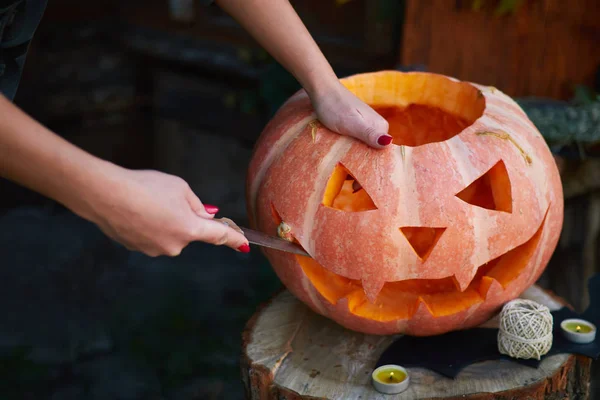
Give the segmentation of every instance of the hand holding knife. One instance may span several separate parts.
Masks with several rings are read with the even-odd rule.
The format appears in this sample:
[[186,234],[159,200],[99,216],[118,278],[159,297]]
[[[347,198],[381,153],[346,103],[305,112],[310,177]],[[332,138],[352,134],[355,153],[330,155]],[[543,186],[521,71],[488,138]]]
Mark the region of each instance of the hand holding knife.
[[276,236],[267,235],[267,234],[244,227],[240,227],[231,220],[227,218],[214,218],[217,220],[225,224],[239,232],[244,234],[250,243],[261,246],[287,252],[309,257],[312,257],[299,246],[293,243],[280,238]]

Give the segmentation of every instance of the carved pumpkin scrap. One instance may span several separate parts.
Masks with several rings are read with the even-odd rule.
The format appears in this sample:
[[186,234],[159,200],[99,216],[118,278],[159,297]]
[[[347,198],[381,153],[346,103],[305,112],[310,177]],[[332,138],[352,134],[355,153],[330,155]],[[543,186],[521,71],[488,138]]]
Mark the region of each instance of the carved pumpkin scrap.
[[546,142],[517,104],[498,90],[434,74],[387,71],[357,75],[341,80],[344,85],[388,120],[394,144],[382,150],[373,149],[353,138],[338,135],[315,123],[315,114],[304,91],[296,94],[285,103],[260,135],[248,172],[247,189],[248,211],[253,228],[272,234],[284,231],[287,238],[298,242],[313,258],[267,249],[263,250],[283,284],[310,308],[350,329],[373,334],[432,335],[475,326],[490,318],[503,304],[519,295],[539,278],[557,245],[563,217],[563,196],[558,170]]

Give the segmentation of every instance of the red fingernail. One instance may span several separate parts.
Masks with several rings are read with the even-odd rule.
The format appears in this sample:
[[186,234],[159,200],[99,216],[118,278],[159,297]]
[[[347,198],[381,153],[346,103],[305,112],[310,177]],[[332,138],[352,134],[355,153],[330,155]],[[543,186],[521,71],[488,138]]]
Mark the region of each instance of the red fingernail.
[[219,208],[213,205],[204,204],[205,210],[210,214],[216,214],[219,210]]
[[382,136],[380,136],[377,141],[379,145],[385,146],[390,144],[391,143],[393,139],[392,136],[384,135]]
[[241,245],[238,249],[240,252],[245,253],[249,253],[250,251],[250,247],[248,243]]

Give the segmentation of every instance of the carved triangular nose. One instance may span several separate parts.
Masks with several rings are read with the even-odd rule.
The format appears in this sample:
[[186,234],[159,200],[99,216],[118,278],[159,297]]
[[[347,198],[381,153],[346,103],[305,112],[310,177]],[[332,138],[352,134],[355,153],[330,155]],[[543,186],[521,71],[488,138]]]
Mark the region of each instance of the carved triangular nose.
[[415,252],[422,261],[425,261],[431,253],[446,228],[428,227],[401,227],[400,230],[403,234]]

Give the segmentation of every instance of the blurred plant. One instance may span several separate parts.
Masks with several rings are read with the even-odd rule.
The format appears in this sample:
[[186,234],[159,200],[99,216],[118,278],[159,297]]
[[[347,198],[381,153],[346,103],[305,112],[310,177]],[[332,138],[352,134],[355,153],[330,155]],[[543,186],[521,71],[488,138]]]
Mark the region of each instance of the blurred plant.
[[[513,14],[519,9],[523,2],[523,0],[500,0],[499,4],[495,7],[495,14],[498,16],[502,16],[508,14]],[[482,9],[486,0],[473,0],[472,4],[472,8],[474,11],[478,11]]]
[[301,89],[301,85],[297,81],[289,72],[278,63],[273,60],[263,71],[260,78],[259,95],[262,101],[266,106],[269,117],[271,117],[284,102],[296,92]]
[[577,105],[588,105],[600,101],[600,93],[595,92],[593,89],[583,85],[576,85],[574,92],[574,97],[573,102]]
[[585,158],[593,155],[598,157],[598,147],[600,143],[600,94],[585,86],[580,85],[575,87],[573,99],[568,102],[558,101],[550,99],[530,98],[517,99],[517,101],[540,132],[554,152],[573,156],[577,158]]

